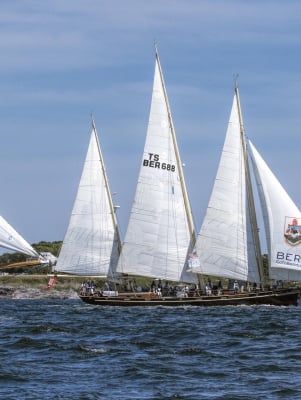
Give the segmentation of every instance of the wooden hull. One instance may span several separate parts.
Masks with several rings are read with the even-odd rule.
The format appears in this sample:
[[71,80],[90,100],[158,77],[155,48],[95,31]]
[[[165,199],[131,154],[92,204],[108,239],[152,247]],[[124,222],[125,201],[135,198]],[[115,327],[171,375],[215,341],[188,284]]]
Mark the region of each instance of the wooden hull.
[[184,298],[170,297],[151,297],[149,293],[139,294],[121,294],[115,297],[108,297],[96,295],[79,295],[80,299],[86,303],[95,305],[110,306],[121,306],[125,307],[132,306],[146,307],[151,306],[167,306],[171,307],[182,306],[200,306],[204,307],[213,306],[254,305],[297,306],[300,290],[296,289],[289,289],[272,292],[272,291],[253,293],[241,293],[218,296],[182,297]]

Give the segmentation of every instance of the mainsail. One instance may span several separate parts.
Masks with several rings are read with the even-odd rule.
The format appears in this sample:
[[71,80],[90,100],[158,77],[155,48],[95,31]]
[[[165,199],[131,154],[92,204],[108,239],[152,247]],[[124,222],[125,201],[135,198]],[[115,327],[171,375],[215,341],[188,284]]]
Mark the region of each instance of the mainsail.
[[256,262],[257,254],[256,248],[251,227],[250,196],[246,185],[248,181],[246,174],[248,170],[245,158],[245,141],[239,105],[238,91],[236,89],[234,97],[229,121],[224,144],[212,193],[202,226],[197,238],[196,247],[201,267],[193,269],[197,272],[231,279],[259,281],[259,276]]
[[[215,182],[204,220],[197,238],[196,245],[200,266],[192,269],[196,272],[210,275],[259,283],[264,281],[257,223],[255,211],[252,182],[249,166],[246,141],[242,119],[238,88],[236,87],[229,123]],[[301,215],[299,210],[285,191],[250,141],[248,149],[251,155],[253,168],[257,184],[256,190],[259,195],[265,227],[269,260],[269,277],[274,279],[301,280]]]
[[94,122],[92,119],[92,130],[88,149],[79,185],[68,228],[65,236],[60,254],[56,266],[56,271],[60,271],[79,275],[94,276],[112,275],[115,271],[120,251],[120,239],[115,212],[109,188],[108,180]]
[[188,199],[181,162],[164,82],[158,54],[156,50],[156,59],[151,106],[145,145],[136,191],[123,246],[117,269],[118,272],[175,281],[190,282],[196,282],[198,277],[194,274],[186,271],[188,254],[193,248],[195,237],[191,211]]
[[258,187],[267,240],[267,245],[269,257],[269,274],[272,279],[293,280],[301,281],[301,214],[299,209],[287,193],[265,162],[259,154],[254,145],[249,140],[250,151],[253,167]]
[[39,254],[35,250],[13,227],[0,215],[0,247],[19,252],[29,255],[33,257],[39,257]]

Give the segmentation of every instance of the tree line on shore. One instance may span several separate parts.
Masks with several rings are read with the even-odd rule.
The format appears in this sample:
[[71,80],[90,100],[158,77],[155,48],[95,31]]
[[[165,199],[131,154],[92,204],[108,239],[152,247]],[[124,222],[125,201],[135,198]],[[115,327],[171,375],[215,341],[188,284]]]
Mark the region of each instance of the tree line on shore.
[[[25,261],[28,257],[27,255],[19,253],[3,253],[0,257],[0,266],[1,272],[18,273],[24,273],[31,274],[40,273],[44,274],[51,272],[51,268],[43,266],[19,267],[10,268],[6,269],[5,266],[9,264],[17,263]],[[58,257],[62,245],[62,241],[55,241],[51,242],[41,241],[40,242],[32,244],[32,246],[38,253],[45,252],[49,252]],[[268,258],[267,254],[262,255],[264,271],[264,274],[267,278],[268,274]]]

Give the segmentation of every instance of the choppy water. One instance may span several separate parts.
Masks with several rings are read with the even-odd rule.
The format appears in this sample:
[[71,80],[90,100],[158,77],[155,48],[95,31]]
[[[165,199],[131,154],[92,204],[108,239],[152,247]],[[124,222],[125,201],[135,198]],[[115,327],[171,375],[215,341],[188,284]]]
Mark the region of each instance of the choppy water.
[[244,399],[301,399],[301,307],[246,307],[196,308],[191,307],[175,308],[118,308],[90,306],[78,300],[1,300],[0,325],[1,354],[0,375],[0,399],[88,399],[159,399],[221,399],[225,400]]

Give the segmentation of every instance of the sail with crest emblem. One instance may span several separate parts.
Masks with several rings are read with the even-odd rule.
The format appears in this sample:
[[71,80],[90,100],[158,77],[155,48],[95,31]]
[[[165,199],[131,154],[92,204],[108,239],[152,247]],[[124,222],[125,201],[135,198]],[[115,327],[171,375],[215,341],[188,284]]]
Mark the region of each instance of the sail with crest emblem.
[[280,183],[258,152],[249,139],[250,152],[254,171],[259,193],[267,240],[267,244],[269,259],[269,274],[272,279],[296,281],[301,281],[301,213],[299,209]]

